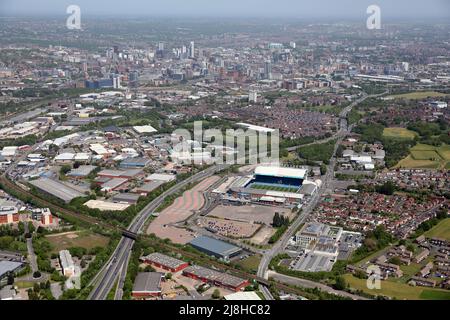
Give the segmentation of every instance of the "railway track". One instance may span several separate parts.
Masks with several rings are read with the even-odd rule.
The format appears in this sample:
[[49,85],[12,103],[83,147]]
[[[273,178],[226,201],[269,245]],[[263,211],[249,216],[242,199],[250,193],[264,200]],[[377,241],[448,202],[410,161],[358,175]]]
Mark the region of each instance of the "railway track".
[[41,198],[22,188],[17,185],[8,179],[4,176],[0,176],[0,183],[7,188],[23,195],[33,200],[41,206],[50,208],[53,212],[54,215],[58,217],[62,215],[64,216],[70,217],[81,220],[81,221],[103,227],[108,230],[115,231],[123,232],[124,230],[119,227],[112,225],[100,220],[93,217],[78,213],[72,211],[61,207],[53,203]]

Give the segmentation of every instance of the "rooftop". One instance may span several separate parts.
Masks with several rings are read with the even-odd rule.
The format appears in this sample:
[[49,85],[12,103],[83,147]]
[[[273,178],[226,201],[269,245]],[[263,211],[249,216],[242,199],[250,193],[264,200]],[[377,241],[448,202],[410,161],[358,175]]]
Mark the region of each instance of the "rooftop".
[[148,260],[165,266],[171,268],[175,269],[184,264],[185,264],[185,262],[181,260],[172,257],[156,252],[155,252],[143,257],[142,256],[142,260]]
[[261,175],[277,177],[293,178],[300,179],[304,179],[306,175],[307,171],[306,169],[290,168],[281,167],[269,166],[258,166],[255,170],[255,174],[257,175]]
[[220,283],[224,285],[232,286],[233,287],[237,287],[243,284],[246,280],[236,277],[232,275],[210,269],[203,267],[194,265],[196,266],[190,266],[184,269],[183,273],[191,274],[201,278],[207,279],[208,281],[212,281]]
[[22,266],[22,264],[21,262],[9,261],[0,261],[0,278],[1,278],[7,273],[15,271],[17,269]]
[[69,202],[75,198],[79,197],[83,197],[86,195],[76,189],[69,186],[58,181],[47,178],[39,178],[41,179],[29,181],[29,183],[37,188],[54,196],[66,202]]
[[223,241],[217,240],[216,239],[204,236],[200,236],[192,240],[190,244],[196,247],[203,248],[207,250],[222,256],[228,256],[242,249],[236,246],[235,246]]
[[144,273],[138,273],[135,280],[133,288],[133,292],[148,293],[157,293],[161,292],[161,279],[163,275],[162,273],[154,272],[148,272]]

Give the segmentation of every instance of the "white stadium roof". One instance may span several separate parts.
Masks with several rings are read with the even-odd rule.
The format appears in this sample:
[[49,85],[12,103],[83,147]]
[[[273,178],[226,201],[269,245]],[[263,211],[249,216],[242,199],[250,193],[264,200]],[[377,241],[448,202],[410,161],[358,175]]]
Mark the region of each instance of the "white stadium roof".
[[237,125],[244,127],[250,130],[253,130],[259,132],[274,132],[275,130],[275,129],[259,126],[246,123],[239,122],[241,123],[237,123]]
[[257,175],[261,175],[277,177],[293,178],[300,179],[305,179],[307,171],[306,169],[291,168],[266,166],[258,166],[255,170],[255,174]]
[[136,132],[140,134],[149,133],[154,133],[158,131],[150,125],[145,125],[143,126],[134,126],[133,128]]

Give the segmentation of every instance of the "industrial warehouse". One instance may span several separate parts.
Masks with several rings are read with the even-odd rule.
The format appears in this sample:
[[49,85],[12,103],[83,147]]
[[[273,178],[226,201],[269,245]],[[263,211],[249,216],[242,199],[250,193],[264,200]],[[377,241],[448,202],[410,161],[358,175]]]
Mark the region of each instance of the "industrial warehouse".
[[236,246],[229,244],[229,243],[212,238],[204,236],[200,236],[192,240],[189,244],[198,250],[207,254],[218,258],[227,261],[234,257],[238,255],[242,252],[242,249]]
[[82,197],[87,196],[82,192],[75,186],[68,183],[65,183],[47,178],[39,178],[41,179],[29,181],[29,183],[40,191],[55,197],[67,203],[74,199],[78,197]]
[[141,256],[141,261],[154,266],[174,273],[180,271],[189,266],[190,265],[186,262],[182,261],[160,253],[155,252],[149,255],[142,257]]
[[194,279],[197,279],[209,284],[226,288],[235,291],[239,291],[249,285],[249,281],[231,275],[206,268],[199,266],[191,266],[184,269],[182,274]]

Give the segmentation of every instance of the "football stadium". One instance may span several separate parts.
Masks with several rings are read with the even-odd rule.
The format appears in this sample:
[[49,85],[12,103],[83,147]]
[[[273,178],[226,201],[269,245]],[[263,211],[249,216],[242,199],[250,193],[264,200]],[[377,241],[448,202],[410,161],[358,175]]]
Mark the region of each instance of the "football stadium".
[[306,177],[307,172],[306,169],[290,168],[280,167],[258,166],[255,170],[253,178],[251,179],[245,187],[253,189],[272,190],[276,191],[289,192],[297,192],[301,187]]
[[298,168],[290,168],[271,166],[257,166],[253,175],[243,176],[237,179],[231,183],[228,193],[230,196],[229,201],[249,201],[272,205],[282,205],[291,206],[300,203],[305,196],[310,196],[316,192],[319,182],[314,182],[307,180],[307,170]]

